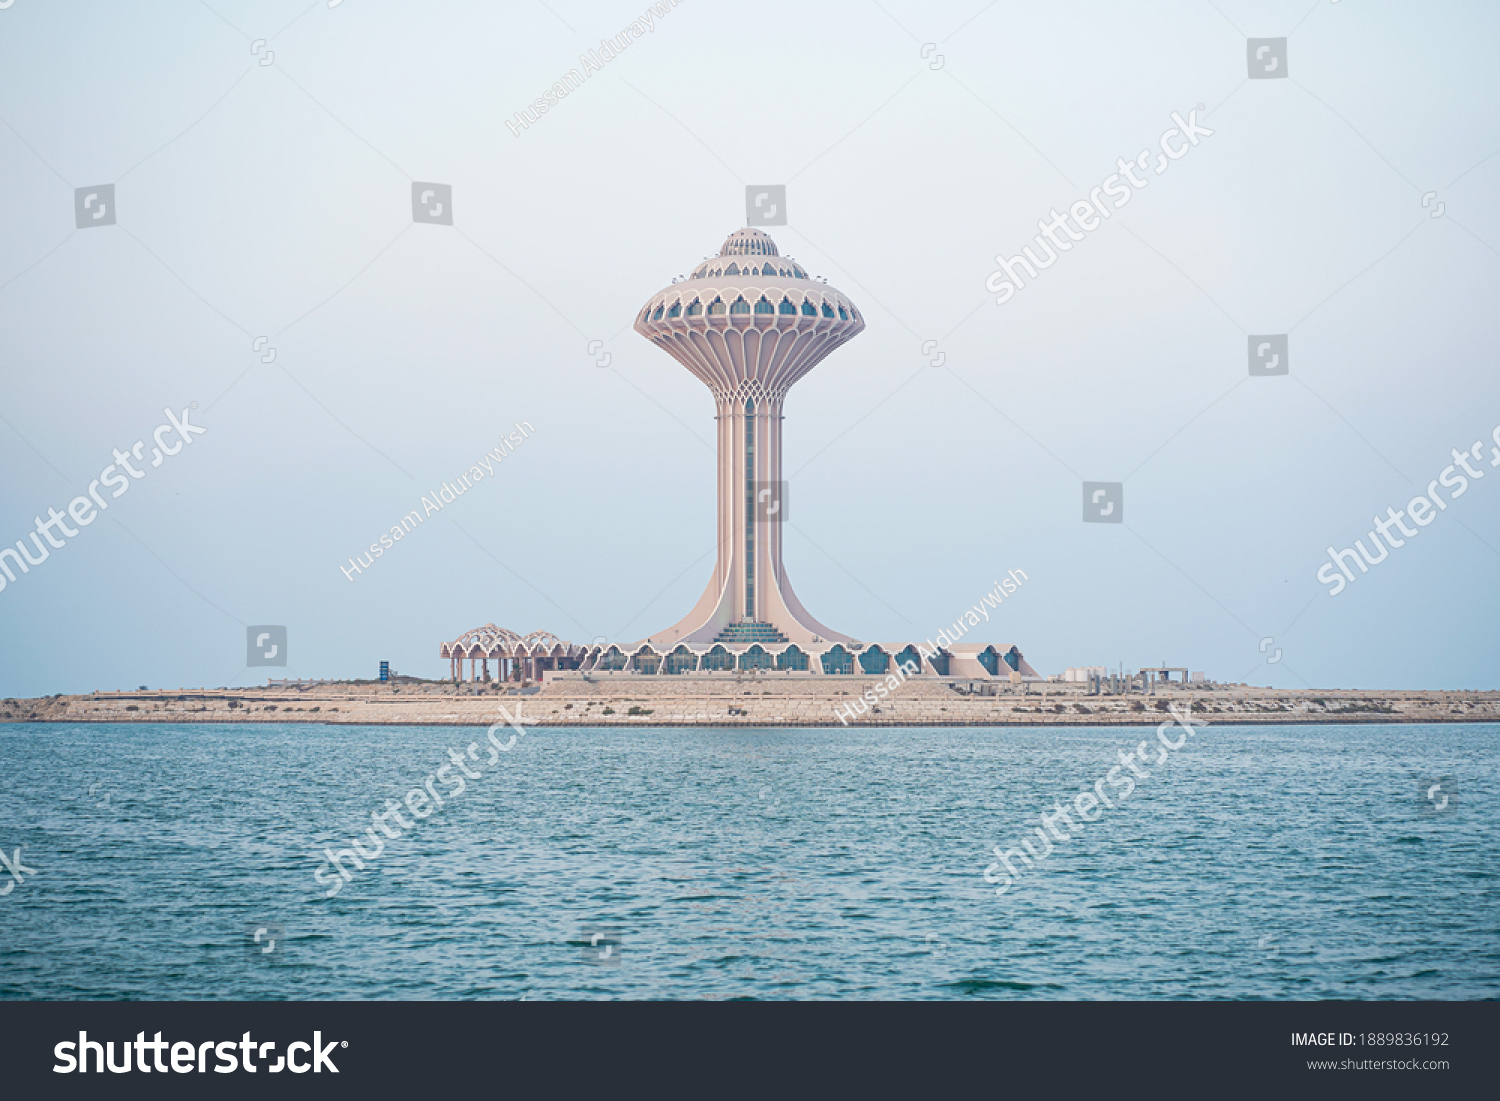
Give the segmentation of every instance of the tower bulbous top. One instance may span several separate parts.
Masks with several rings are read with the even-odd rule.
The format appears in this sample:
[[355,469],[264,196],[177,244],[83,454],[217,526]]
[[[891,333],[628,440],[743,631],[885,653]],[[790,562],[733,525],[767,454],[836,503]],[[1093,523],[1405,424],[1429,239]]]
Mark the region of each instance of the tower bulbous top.
[[751,227],[730,234],[717,256],[700,263],[688,276],[653,294],[636,318],[635,330],[673,356],[721,396],[736,393],[752,382],[751,391],[779,396],[833,350],[865,329],[864,318],[849,298],[822,280],[812,280],[794,259],[782,256],[769,236]]

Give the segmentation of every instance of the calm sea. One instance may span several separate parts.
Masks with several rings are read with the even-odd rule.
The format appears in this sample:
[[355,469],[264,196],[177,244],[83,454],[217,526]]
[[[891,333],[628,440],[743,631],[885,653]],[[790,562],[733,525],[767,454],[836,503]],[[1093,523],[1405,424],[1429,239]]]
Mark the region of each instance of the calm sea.
[[[1135,793],[1037,863],[1003,898],[983,878],[995,845],[1018,846],[1043,811],[1100,781],[1150,729],[530,729],[505,753],[489,751],[484,729],[236,725],[0,725],[0,848],[30,871],[0,902],[0,998],[252,999],[961,998],[1492,998],[1500,996],[1500,850],[1495,823],[1500,726],[1209,726],[1140,781]],[[402,835],[378,850],[364,831],[374,813],[428,783],[433,796],[385,822]],[[346,883],[322,868],[325,847],[346,848],[358,834],[372,859]],[[461,793],[446,753],[480,743]]]

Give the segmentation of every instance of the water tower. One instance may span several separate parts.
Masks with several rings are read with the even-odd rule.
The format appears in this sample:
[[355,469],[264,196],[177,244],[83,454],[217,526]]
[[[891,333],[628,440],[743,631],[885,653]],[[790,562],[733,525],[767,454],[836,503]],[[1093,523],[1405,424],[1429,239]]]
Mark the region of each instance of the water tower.
[[782,521],[786,515],[782,453],[783,403],[788,390],[831,352],[865,329],[864,319],[846,295],[809,276],[796,261],[780,255],[770,236],[750,227],[731,234],[717,255],[698,265],[689,276],[651,296],[633,328],[663,349],[709,387],[717,405],[717,564],[703,596],[684,620],[644,640],[662,653],[682,642],[697,648],[719,642],[730,644],[792,642],[804,648],[851,639],[816,622],[794,595],[782,561]]

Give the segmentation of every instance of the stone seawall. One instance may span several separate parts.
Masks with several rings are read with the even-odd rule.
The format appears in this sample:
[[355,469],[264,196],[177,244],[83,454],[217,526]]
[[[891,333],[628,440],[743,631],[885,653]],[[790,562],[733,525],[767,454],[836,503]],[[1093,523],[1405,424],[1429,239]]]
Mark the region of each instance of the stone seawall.
[[[0,700],[0,722],[315,722],[349,724],[486,726],[501,720],[500,705],[542,726],[735,726],[842,727],[836,713],[885,677],[784,678],[724,675],[634,679],[557,680],[533,689],[491,685],[413,684],[398,686],[337,684],[298,688],[185,689]],[[1239,686],[1176,687],[1151,695],[1089,696],[1082,685],[1033,683],[1023,686],[914,678],[849,722],[849,726],[1156,725],[1168,717],[1172,702],[1211,723],[1411,723],[1500,722],[1500,692],[1372,690],[1280,690]]]

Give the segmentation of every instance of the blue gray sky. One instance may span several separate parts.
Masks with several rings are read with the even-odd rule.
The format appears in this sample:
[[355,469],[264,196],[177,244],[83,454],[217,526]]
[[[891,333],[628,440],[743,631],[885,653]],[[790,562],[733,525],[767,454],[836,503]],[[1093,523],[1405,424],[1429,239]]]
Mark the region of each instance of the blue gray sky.
[[[0,594],[0,695],[252,683],[283,670],[245,668],[247,625],[287,626],[290,677],[372,676],[381,658],[413,675],[444,676],[438,645],[481,623],[628,642],[675,622],[699,596],[714,561],[713,405],[707,388],[629,329],[639,305],[746,222],[746,185],[785,184],[787,225],[766,227],[781,248],[859,303],[869,328],[797,385],[787,402],[788,574],[814,616],[865,641],[932,637],[1012,568],[1031,579],[976,638],[1019,646],[1044,674],[1083,664],[1185,665],[1217,679],[1292,687],[1497,687],[1493,626],[1500,606],[1500,469],[1489,468],[1427,526],[1333,598],[1316,571],[1390,506],[1402,509],[1477,439],[1489,459],[1500,410],[1492,331],[1500,258],[1500,104],[1493,77],[1500,13],[1483,3],[1278,3],[682,2],[517,137],[504,123],[650,7],[644,0],[455,3],[193,0],[116,5],[15,0],[0,19],[0,545],[24,538],[141,439],[146,476]],[[985,281],[1050,219],[1148,149],[1147,187],[1001,306]],[[520,422],[536,430],[500,467],[350,581],[339,569]],[[148,459],[166,407],[208,430],[154,469]],[[1211,133],[1156,175],[1157,139],[1190,111]],[[1083,481],[1121,482],[1123,523],[1083,523]],[[413,182],[450,184],[452,225],[413,223]],[[1250,376],[1250,336],[1286,335],[1287,374]],[[1283,75],[1250,80],[1248,38],[1286,38]],[[113,220],[76,228],[75,191],[113,185]]]

